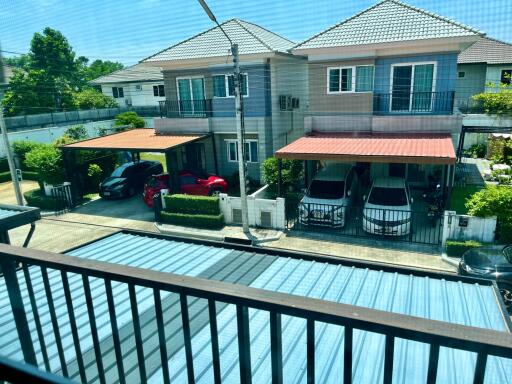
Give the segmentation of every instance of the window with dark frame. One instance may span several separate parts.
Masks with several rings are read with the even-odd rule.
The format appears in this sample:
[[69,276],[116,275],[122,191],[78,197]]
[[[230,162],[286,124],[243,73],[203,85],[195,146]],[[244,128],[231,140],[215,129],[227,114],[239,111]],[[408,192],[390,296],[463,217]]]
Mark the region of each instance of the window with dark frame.
[[124,96],[124,92],[123,87],[112,87],[113,97],[116,98],[123,98]]
[[165,97],[165,94],[164,85],[154,85],[153,87],[153,91],[154,97]]
[[504,84],[510,85],[511,84],[512,70],[512,69],[501,70],[501,83]]
[[[213,91],[214,97],[224,98],[225,97],[234,97],[234,75],[212,75],[213,81]],[[241,74],[241,92],[243,96],[248,97],[248,83],[247,74]]]

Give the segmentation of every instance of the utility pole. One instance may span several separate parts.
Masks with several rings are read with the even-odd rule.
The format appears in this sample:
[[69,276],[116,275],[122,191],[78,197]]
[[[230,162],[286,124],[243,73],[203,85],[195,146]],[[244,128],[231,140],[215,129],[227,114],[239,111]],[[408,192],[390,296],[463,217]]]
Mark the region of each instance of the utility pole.
[[[3,114],[3,110],[2,99],[0,99],[0,129],[3,138],[4,148],[8,162],[9,167],[13,184],[18,205],[24,205],[24,202],[20,184],[16,173],[16,169],[13,157],[12,150],[9,143],[8,136]],[[5,83],[3,68],[3,63],[0,50],[0,86]],[[0,95],[3,99],[3,91]]]
[[243,232],[249,237],[250,235],[248,213],[246,175],[245,146],[244,135],[244,123],[243,108],[241,88],[241,77],[239,63],[239,57],[238,44],[233,42],[218,22],[216,18],[204,0],[198,0],[200,4],[209,17],[221,30],[231,44],[231,50],[233,57],[234,68],[235,106],[237,141],[237,151],[239,167],[239,177],[242,219]]

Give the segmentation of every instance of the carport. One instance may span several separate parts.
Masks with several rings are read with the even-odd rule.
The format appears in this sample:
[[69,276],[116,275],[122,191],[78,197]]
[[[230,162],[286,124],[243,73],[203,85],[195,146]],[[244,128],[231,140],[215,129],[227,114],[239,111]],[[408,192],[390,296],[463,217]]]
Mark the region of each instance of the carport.
[[[457,161],[451,136],[447,134],[398,134],[376,133],[336,133],[314,132],[307,136],[302,137],[277,151],[275,155],[279,161],[279,180],[281,180],[282,159],[304,160],[306,164],[305,169],[305,182],[307,187],[310,179],[311,168],[307,166],[307,161],[324,161],[381,164],[392,164],[439,165],[443,166],[442,178],[442,186],[448,196],[450,193],[454,176],[454,166]],[[279,181],[279,193],[281,186]]]
[[134,160],[140,159],[140,152],[155,152],[165,154],[167,169],[170,175],[173,189],[179,190],[178,170],[184,165],[192,162],[201,163],[207,170],[209,157],[198,150],[196,144],[209,143],[212,149],[213,165],[216,173],[218,167],[213,136],[209,134],[200,135],[170,134],[157,134],[154,129],[144,128],[130,130],[90,139],[62,146],[64,165],[67,179],[71,181],[71,185],[74,198],[82,196],[82,188],[80,180],[75,170],[76,160],[76,151],[84,150],[93,151],[114,151],[131,152]]
[[27,246],[35,229],[35,222],[39,220],[41,217],[39,208],[24,206],[14,205],[0,204],[0,243],[10,244],[8,232],[10,230],[25,225],[30,224],[30,229],[26,239],[23,245],[25,247]]

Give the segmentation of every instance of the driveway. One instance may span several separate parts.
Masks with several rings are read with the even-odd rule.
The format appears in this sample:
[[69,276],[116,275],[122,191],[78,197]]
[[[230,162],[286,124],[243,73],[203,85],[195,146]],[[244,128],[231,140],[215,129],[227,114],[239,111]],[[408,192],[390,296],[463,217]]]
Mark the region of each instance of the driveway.
[[[11,182],[0,183],[0,202],[6,204],[17,204],[17,202],[14,190],[13,183]],[[38,183],[34,181],[24,180],[21,184],[22,193],[26,191],[39,188]]]

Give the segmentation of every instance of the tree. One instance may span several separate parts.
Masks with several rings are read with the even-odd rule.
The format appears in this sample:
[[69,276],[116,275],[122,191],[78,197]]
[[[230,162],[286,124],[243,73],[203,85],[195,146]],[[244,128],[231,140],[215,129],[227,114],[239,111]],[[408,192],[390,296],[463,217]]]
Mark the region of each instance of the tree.
[[130,126],[132,128],[142,128],[145,126],[145,122],[143,118],[139,116],[138,115],[137,113],[132,111],[128,111],[117,115],[115,119],[114,127]]
[[63,168],[61,151],[51,144],[45,144],[32,150],[26,154],[26,165],[39,174],[40,180],[49,184],[55,185],[64,182],[64,177]]
[[118,106],[117,102],[113,98],[102,93],[94,89],[89,88],[81,91],[73,93],[73,103],[76,108],[81,109],[91,109],[110,108],[114,108]]
[[488,185],[487,187],[477,192],[470,197],[465,204],[469,214],[480,217],[497,216],[497,236],[501,242],[508,242],[512,241],[512,188],[508,186],[502,186]]
[[[303,165],[301,161],[297,160],[282,160],[282,185],[285,189],[298,183],[303,177]],[[278,182],[278,159],[274,157],[266,159],[263,163],[263,179],[266,184],[268,184],[271,190],[276,191]]]
[[98,60],[93,61],[86,69],[85,78],[86,81],[90,81],[98,78],[102,76],[110,74],[116,71],[124,68],[123,64],[118,62],[106,61]]
[[5,65],[8,65],[17,68],[21,69],[28,70],[30,69],[29,64],[30,58],[28,54],[21,54],[23,55],[12,57],[3,57],[3,61]]
[[[487,92],[479,94],[472,96],[472,99],[481,102],[486,114],[491,114],[499,116],[512,116],[512,86],[508,84],[503,84],[503,83],[499,85],[497,92]],[[488,86],[496,89],[496,85],[491,82]]]

